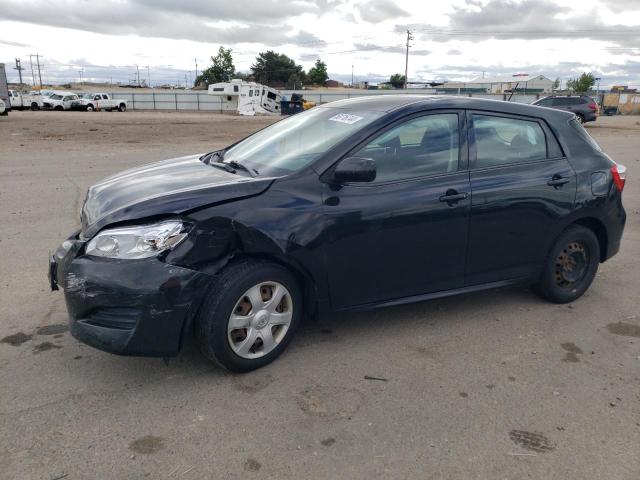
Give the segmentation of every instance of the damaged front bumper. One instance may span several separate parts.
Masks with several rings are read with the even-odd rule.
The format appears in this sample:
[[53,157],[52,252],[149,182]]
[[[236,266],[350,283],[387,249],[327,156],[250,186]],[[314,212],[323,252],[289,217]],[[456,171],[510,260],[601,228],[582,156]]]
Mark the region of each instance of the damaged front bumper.
[[49,260],[49,279],[52,290],[63,289],[70,322],[70,331],[75,338],[98,349],[122,355],[157,356],[174,356],[179,351],[183,334],[193,319],[212,279],[210,275],[189,269],[168,264],[154,257],[140,260],[115,260],[82,255],[85,242],[79,239],[77,233],[62,243]]

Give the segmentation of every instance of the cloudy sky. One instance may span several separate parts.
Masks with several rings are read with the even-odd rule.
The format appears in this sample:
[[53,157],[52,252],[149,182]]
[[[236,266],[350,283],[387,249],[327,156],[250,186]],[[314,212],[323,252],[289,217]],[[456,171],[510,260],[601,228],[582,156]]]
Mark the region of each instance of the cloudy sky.
[[[640,0],[453,0],[423,1],[385,0],[296,0],[289,2],[270,0],[0,0],[0,61],[13,68],[15,57],[21,57],[26,80],[31,81],[29,54],[41,54],[44,82],[78,81],[81,69],[86,80],[125,82],[133,77],[138,65],[141,78],[151,78],[152,83],[183,83],[194,74],[196,59],[200,70],[220,45],[232,48],[237,70],[248,71],[257,53],[269,49],[287,54],[308,69],[318,57],[326,62],[331,78],[350,82],[352,69],[357,80],[386,81],[391,74],[404,71],[404,49],[407,28],[413,32],[409,64],[409,79],[424,81],[442,79],[461,80],[523,73],[541,73],[551,78],[560,77],[564,81],[584,71],[592,71],[602,78],[601,85],[624,84],[640,87]],[[7,68],[11,80],[17,79],[17,71]]]

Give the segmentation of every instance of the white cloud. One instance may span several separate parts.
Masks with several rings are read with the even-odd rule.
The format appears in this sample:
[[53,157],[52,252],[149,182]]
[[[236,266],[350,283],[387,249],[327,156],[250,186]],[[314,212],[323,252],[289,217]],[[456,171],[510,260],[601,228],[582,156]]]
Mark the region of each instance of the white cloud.
[[[318,57],[326,62],[331,75],[350,79],[352,64],[356,78],[383,79],[393,73],[404,72],[405,29],[413,29],[415,39],[410,43],[409,78],[427,80],[447,77],[472,78],[485,71],[487,76],[523,71],[567,78],[581,70],[593,70],[602,73],[604,85],[621,82],[640,84],[640,9],[638,0],[584,0],[579,5],[572,0],[448,0],[420,3],[410,0],[365,0],[353,3],[336,0],[299,0],[283,4],[277,0],[217,2],[206,0],[106,0],[88,3],[82,0],[0,0],[1,61],[12,65],[14,57],[21,57],[26,68],[30,52],[43,54],[45,78],[61,81],[76,80],[82,67],[86,78],[128,80],[138,64],[143,68],[149,65],[152,81],[184,81],[184,76],[195,70],[194,57],[202,70],[220,45],[232,48],[237,69],[247,72],[258,52],[270,49],[289,55],[308,69]],[[7,69],[12,79],[18,72]]]

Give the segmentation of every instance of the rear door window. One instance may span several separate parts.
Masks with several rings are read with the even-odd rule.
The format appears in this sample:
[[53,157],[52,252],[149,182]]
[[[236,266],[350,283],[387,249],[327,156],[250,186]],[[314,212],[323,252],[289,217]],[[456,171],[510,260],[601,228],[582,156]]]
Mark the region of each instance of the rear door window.
[[475,138],[475,147],[476,155],[475,168],[482,168],[514,163],[541,160],[548,158],[546,136],[541,126],[537,121],[478,114],[473,114],[473,130]]

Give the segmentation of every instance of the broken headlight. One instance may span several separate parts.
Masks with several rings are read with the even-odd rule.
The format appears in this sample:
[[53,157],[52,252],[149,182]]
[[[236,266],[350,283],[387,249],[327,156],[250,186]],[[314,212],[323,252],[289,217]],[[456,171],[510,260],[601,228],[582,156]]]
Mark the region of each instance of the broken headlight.
[[188,232],[184,224],[176,219],[155,224],[107,229],[102,231],[95,235],[87,245],[86,250],[87,255],[120,259],[140,259],[154,256],[177,245],[186,238]]

